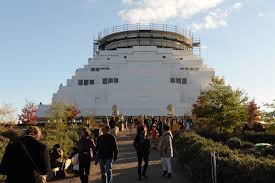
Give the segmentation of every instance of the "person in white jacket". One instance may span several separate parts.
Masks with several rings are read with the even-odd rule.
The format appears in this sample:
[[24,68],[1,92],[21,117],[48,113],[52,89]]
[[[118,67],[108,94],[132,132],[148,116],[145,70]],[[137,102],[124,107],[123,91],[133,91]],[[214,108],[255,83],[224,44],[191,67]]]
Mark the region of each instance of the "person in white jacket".
[[172,142],[173,138],[170,127],[166,125],[164,127],[164,133],[160,141],[159,147],[161,159],[161,161],[163,172],[163,176],[164,176],[168,175],[168,178],[171,178],[172,174],[171,159],[173,156],[173,149]]

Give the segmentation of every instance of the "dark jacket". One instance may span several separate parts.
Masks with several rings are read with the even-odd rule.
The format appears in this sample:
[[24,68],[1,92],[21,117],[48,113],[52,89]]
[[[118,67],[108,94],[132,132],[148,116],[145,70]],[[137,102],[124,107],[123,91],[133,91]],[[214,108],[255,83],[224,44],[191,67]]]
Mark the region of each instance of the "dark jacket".
[[[89,138],[81,138],[78,143],[79,159],[80,160],[84,159],[87,160],[92,160],[92,158],[90,158],[95,156],[95,146],[93,141]],[[92,153],[91,151],[92,149]]]
[[148,154],[150,153],[150,142],[149,138],[145,137],[144,139],[139,139],[141,138],[137,135],[134,140],[134,144],[133,145],[137,152],[138,153],[145,154],[143,155]]
[[118,126],[117,122],[113,119],[112,118],[109,122],[109,125],[111,129],[116,128],[114,127]]
[[97,143],[96,147],[97,157],[98,158],[100,159],[111,158],[117,159],[118,149],[115,137],[114,136],[110,134],[105,134],[107,135],[101,135],[98,140]]
[[0,166],[1,173],[7,175],[7,183],[20,183],[18,182],[34,183],[34,171],[35,169],[29,157],[27,156],[25,151],[20,143],[24,144],[29,152],[33,160],[38,168],[41,175],[47,175],[50,171],[50,166],[49,153],[46,145],[41,143],[32,137],[30,136],[25,136],[17,141],[12,143],[7,146]]

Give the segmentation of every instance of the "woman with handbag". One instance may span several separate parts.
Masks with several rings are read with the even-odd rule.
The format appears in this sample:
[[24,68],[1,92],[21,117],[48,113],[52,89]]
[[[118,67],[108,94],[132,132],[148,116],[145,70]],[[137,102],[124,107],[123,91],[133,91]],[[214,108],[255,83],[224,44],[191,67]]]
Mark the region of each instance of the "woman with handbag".
[[46,183],[46,176],[51,170],[50,166],[49,153],[46,145],[39,142],[41,135],[41,130],[37,127],[30,126],[26,131],[24,136],[20,138],[14,142],[9,144],[6,148],[0,167],[0,173],[8,176],[7,177],[6,183],[18,183],[22,182],[27,183]]

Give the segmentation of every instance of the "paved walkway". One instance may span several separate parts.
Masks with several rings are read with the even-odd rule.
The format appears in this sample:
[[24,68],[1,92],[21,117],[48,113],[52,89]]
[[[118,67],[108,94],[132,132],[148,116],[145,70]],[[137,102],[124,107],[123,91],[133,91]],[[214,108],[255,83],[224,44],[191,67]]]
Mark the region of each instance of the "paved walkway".
[[[113,164],[113,183],[138,183],[142,182],[151,183],[189,183],[183,173],[181,166],[177,163],[175,158],[172,162],[173,170],[173,176],[170,180],[166,177],[162,177],[162,172],[159,157],[159,153],[152,150],[149,159],[150,159],[149,164],[148,170],[147,172],[148,178],[141,181],[138,180],[137,171],[137,160],[135,151],[132,145],[134,137],[134,134],[128,135],[124,132],[119,135],[119,137],[117,138],[119,150],[118,160]],[[101,183],[99,165],[96,166],[92,163],[90,179],[90,183]],[[75,177],[73,178],[68,178],[63,180],[55,181],[53,183],[80,183],[79,177]]]

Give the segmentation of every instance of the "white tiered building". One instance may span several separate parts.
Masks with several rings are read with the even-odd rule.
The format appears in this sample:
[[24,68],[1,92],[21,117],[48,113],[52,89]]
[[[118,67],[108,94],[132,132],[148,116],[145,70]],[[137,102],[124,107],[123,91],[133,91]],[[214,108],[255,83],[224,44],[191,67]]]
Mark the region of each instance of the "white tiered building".
[[[163,116],[167,115],[167,107],[170,103],[174,108],[175,115],[179,115],[190,114],[192,105],[202,89],[206,88],[215,74],[213,69],[207,67],[204,63],[198,52],[200,45],[199,40],[195,40],[191,34],[180,28],[175,26],[161,25],[153,24],[143,25],[137,24],[133,25],[129,25],[117,26],[99,33],[94,43],[94,57],[88,59],[88,64],[83,67],[76,70],[75,75],[68,79],[65,86],[60,85],[58,91],[53,94],[52,102],[65,102],[77,105],[83,116],[93,115],[100,116],[112,115],[112,106],[117,105],[123,115],[138,115],[142,114]],[[40,105],[39,109],[42,116],[47,106]]]

